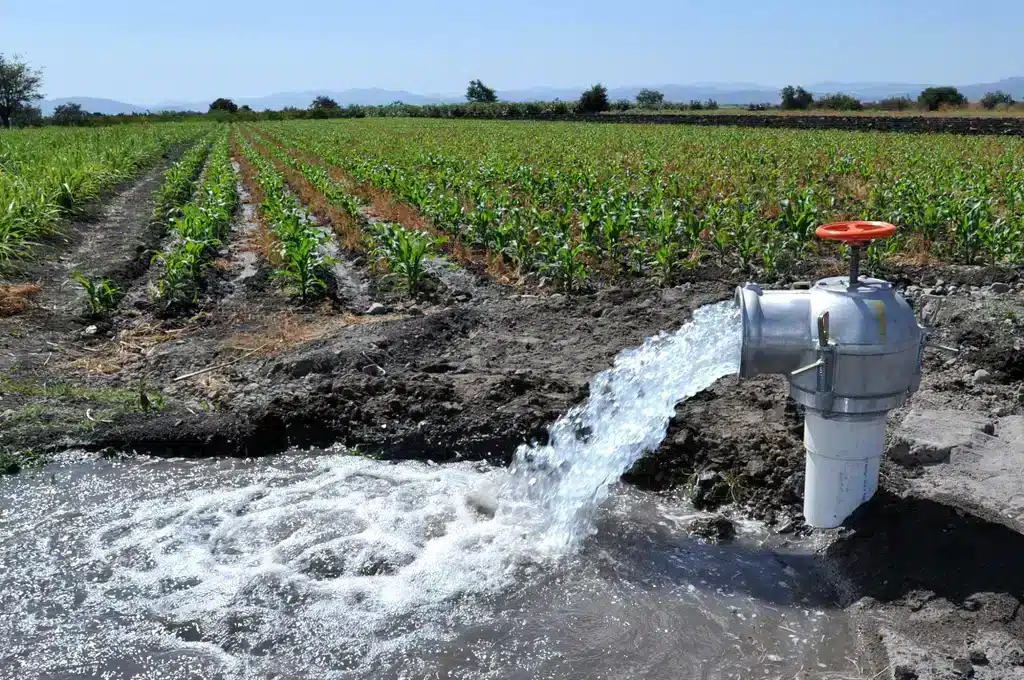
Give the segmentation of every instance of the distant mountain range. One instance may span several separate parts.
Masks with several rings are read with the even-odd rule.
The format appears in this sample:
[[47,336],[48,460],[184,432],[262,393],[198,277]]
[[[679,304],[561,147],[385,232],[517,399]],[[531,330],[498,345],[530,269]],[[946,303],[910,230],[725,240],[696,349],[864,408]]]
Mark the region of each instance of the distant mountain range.
[[[354,104],[368,106],[388,104],[397,101],[418,105],[463,102],[462,94],[440,94],[424,95],[398,90],[363,88],[338,91],[322,90],[277,93],[261,97],[237,97],[232,100],[240,106],[247,105],[256,110],[278,110],[286,107],[307,108],[316,96],[329,96],[343,106]],[[778,103],[779,88],[743,83],[701,83],[688,85],[671,84],[609,88],[610,100],[633,99],[645,87],[663,92],[667,101],[678,102],[713,99],[723,105],[743,105],[753,103]],[[108,115],[165,111],[207,111],[210,102],[167,101],[148,106],[137,105],[113,100],[88,97],[69,97],[42,101],[40,105],[44,115],[50,115],[59,104],[78,103],[84,110]],[[843,92],[866,101],[898,96],[915,97],[931,84],[822,82],[806,87],[816,95]],[[522,90],[498,90],[498,97],[505,101],[519,102],[526,101],[577,100],[585,87],[565,88],[536,87]],[[1024,100],[1024,77],[1011,77],[995,82],[957,86],[971,101],[977,101],[987,92],[1003,90],[1018,100]]]

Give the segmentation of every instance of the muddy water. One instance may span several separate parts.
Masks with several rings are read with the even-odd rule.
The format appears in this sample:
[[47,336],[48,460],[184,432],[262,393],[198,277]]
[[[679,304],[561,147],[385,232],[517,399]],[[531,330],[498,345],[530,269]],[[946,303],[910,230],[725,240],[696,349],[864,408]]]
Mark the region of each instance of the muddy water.
[[680,528],[690,511],[634,490],[616,486],[598,513],[594,532],[577,552],[555,558],[540,548],[537,535],[492,513],[508,471],[476,466],[377,462],[335,451],[289,454],[257,461],[91,460],[70,455],[44,470],[0,480],[0,627],[6,634],[0,653],[0,678],[571,678],[790,677],[804,668],[818,678],[850,667],[851,639],[844,619],[825,596],[807,556],[771,550],[758,529],[746,526],[737,540],[719,547],[695,542]]

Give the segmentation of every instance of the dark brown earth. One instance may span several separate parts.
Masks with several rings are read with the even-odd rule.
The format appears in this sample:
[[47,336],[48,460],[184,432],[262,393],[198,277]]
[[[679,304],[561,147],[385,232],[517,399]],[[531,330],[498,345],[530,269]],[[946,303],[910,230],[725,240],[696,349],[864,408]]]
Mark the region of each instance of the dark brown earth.
[[940,133],[968,135],[995,135],[1024,136],[1024,117],[916,116],[888,115],[756,114],[711,113],[707,114],[614,114],[544,114],[517,116],[485,115],[472,117],[543,121],[671,125],[734,126],[784,129],[865,131],[931,134]]
[[[587,396],[589,381],[619,353],[661,330],[677,329],[699,306],[730,298],[741,276],[709,269],[690,271],[672,287],[656,288],[634,280],[568,297],[538,284],[502,285],[485,275],[433,264],[437,282],[428,298],[410,299],[381,286],[360,256],[347,252],[331,296],[304,307],[284,297],[269,280],[269,269],[259,256],[260,226],[248,193],[231,244],[225,247],[197,307],[181,318],[157,318],[147,303],[145,263],[162,232],[148,221],[159,175],[149,175],[114,198],[99,218],[69,226],[67,242],[52,244],[45,263],[28,277],[43,286],[37,308],[0,321],[0,453],[23,465],[34,456],[71,447],[179,456],[268,455],[289,448],[344,443],[371,455],[452,460],[470,458],[507,462],[520,443],[544,438],[547,425]],[[847,604],[859,613],[866,649],[886,677],[942,677],[967,662],[977,677],[1018,677],[1023,616],[1024,540],[1018,532],[907,491],[919,470],[886,462],[880,494],[830,537],[824,555]],[[664,444],[638,463],[625,479],[659,493],[686,495],[701,509],[731,507],[785,533],[809,533],[800,517],[803,491],[802,412],[788,399],[782,378],[766,377],[748,381],[728,377],[679,406]],[[1024,413],[1024,288],[1018,271],[987,267],[890,267],[882,272],[935,321],[934,341],[963,348],[961,355],[929,350],[919,402],[999,416]],[[104,321],[84,318],[74,290],[61,286],[70,263],[118,280],[127,294],[116,312]],[[824,261],[799,274],[806,279],[836,266]],[[892,643],[917,661],[893,663]],[[768,285],[802,287],[791,275]],[[975,382],[977,370],[989,371],[986,380]],[[1005,292],[991,292],[992,283],[1005,284]]]

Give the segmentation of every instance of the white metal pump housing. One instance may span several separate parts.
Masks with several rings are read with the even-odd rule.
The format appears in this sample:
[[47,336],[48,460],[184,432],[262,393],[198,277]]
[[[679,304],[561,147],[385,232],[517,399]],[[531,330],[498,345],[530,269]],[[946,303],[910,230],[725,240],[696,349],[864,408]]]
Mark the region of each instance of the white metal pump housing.
[[[826,278],[815,283],[810,290],[763,291],[756,283],[737,288],[736,299],[742,314],[741,377],[780,373],[788,378],[792,398],[806,408],[805,429],[806,464],[804,514],[809,526],[823,528],[836,527],[877,491],[879,466],[885,447],[885,429],[888,412],[904,403],[920,384],[925,334],[908,303],[886,281],[858,276],[859,245],[869,239],[853,241],[854,258],[850,276]],[[831,228],[853,224],[876,228],[882,223],[845,223],[819,228],[818,235]]]

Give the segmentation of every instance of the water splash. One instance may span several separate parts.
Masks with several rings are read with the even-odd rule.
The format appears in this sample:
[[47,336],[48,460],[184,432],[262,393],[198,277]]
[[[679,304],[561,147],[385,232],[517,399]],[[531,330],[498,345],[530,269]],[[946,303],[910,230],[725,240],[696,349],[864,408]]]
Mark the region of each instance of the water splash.
[[520,446],[503,489],[499,517],[530,525],[531,530],[541,534],[540,544],[555,554],[573,549],[591,532],[597,508],[608,494],[609,488],[641,455],[656,448],[665,436],[677,403],[710,386],[716,380],[739,370],[741,327],[739,309],[730,301],[698,308],[691,321],[676,331],[651,337],[642,346],[619,353],[612,367],[593,379],[588,402],[569,411],[550,428],[548,445]]

